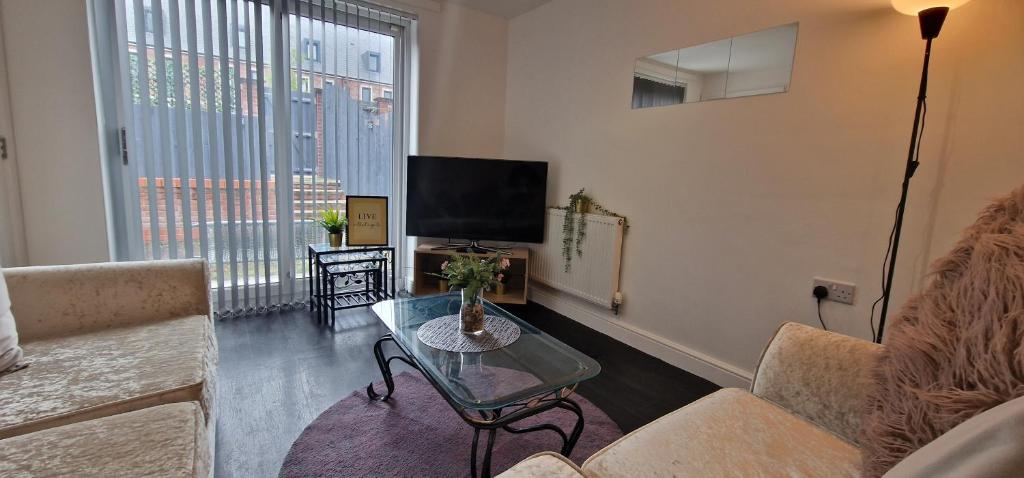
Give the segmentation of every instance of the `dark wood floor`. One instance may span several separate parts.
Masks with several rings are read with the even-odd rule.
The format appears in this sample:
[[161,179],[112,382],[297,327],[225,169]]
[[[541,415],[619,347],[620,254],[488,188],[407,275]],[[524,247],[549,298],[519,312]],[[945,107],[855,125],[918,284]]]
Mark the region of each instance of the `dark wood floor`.
[[[355,309],[341,314],[333,330],[318,326],[307,311],[300,310],[218,321],[216,330],[220,351],[216,412],[217,416],[216,477],[275,477],[290,446],[307,424],[332,404],[381,377],[372,356],[372,345],[385,331],[368,309]],[[536,304],[531,303],[525,306],[508,307],[511,312],[596,359],[603,366],[600,376],[580,385],[578,392],[606,412],[626,433],[717,389],[716,385],[651,357]]]

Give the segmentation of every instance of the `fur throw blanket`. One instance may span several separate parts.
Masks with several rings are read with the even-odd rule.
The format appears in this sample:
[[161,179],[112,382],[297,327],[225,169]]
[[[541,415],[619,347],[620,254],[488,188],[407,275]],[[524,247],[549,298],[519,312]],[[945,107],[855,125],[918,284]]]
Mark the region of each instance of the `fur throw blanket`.
[[1024,191],[1022,187],[986,208],[975,223],[967,229],[953,251],[933,265],[932,280],[922,293],[908,301],[886,330],[886,347],[874,372],[875,388],[869,395],[866,413],[862,422],[860,443],[864,446],[864,477],[879,477],[910,454],[971,417],[1024,394]]

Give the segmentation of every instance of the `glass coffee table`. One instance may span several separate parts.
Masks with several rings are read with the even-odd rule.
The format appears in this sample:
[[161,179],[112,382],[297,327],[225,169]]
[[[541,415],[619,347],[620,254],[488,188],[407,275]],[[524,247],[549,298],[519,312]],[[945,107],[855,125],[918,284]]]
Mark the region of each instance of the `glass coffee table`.
[[[474,430],[470,460],[472,476],[490,477],[491,456],[497,429],[516,434],[545,431],[556,433],[562,440],[561,454],[568,457],[583,431],[584,421],[581,407],[570,398],[579,383],[600,373],[600,366],[596,361],[489,302],[484,303],[486,314],[506,318],[517,325],[521,332],[520,338],[508,346],[485,352],[449,352],[430,347],[417,339],[417,331],[421,325],[435,318],[458,313],[461,303],[459,293],[416,298],[389,300],[372,305],[372,310],[390,331],[375,343],[374,353],[387,389],[382,396],[369,384],[367,394],[372,400],[387,401],[395,391],[390,365],[393,360],[400,360],[420,371],[446,401]],[[577,415],[576,425],[569,433],[550,423],[520,428],[512,426],[516,422],[556,408],[567,410]],[[481,431],[487,434],[481,464],[478,471],[478,451]],[[387,356],[383,347],[386,342],[393,342],[402,354]]]

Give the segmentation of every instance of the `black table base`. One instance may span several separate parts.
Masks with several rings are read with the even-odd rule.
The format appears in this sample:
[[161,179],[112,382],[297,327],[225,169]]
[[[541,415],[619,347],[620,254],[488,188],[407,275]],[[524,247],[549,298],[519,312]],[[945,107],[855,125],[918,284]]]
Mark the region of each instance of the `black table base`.
[[[478,477],[489,478],[491,474],[491,460],[496,432],[500,429],[513,434],[521,434],[542,431],[550,431],[558,434],[563,443],[560,453],[567,457],[571,454],[582,433],[585,423],[581,407],[568,397],[573,393],[574,388],[566,388],[533,398],[525,402],[519,402],[496,409],[471,411],[454,402],[440,386],[414,362],[411,355],[394,338],[391,334],[385,334],[374,344],[373,352],[384,380],[387,391],[382,395],[376,392],[372,383],[365,389],[370,400],[388,401],[396,389],[390,365],[393,360],[399,360],[420,371],[425,378],[474,430],[470,461],[471,473],[474,478]],[[548,423],[522,428],[515,428],[511,424],[556,408],[567,410],[578,416],[572,431],[568,434],[558,426]],[[388,357],[382,345],[391,341],[403,354]],[[486,433],[486,442],[481,463],[478,470],[478,460],[481,432]]]
[[[337,311],[352,308],[368,306],[384,300],[391,299],[396,296],[394,266],[395,248],[387,246],[378,246],[355,248],[324,248],[320,245],[310,245],[307,249],[307,273],[309,292],[309,309],[316,312],[318,322],[334,326]],[[339,288],[337,283],[342,280],[347,282],[349,286]]]

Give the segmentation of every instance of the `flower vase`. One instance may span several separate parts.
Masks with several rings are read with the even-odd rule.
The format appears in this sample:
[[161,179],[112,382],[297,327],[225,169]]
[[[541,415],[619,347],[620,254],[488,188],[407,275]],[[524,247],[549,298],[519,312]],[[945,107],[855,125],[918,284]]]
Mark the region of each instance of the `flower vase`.
[[461,289],[460,330],[463,334],[472,335],[480,335],[484,330],[484,321],[485,315],[483,303],[483,289],[478,289],[474,290],[468,289]]
[[441,279],[438,284],[439,290],[440,292],[445,293],[450,291],[450,288],[449,283],[447,280]]
[[335,248],[341,247],[343,239],[343,233],[328,233],[330,247]]

